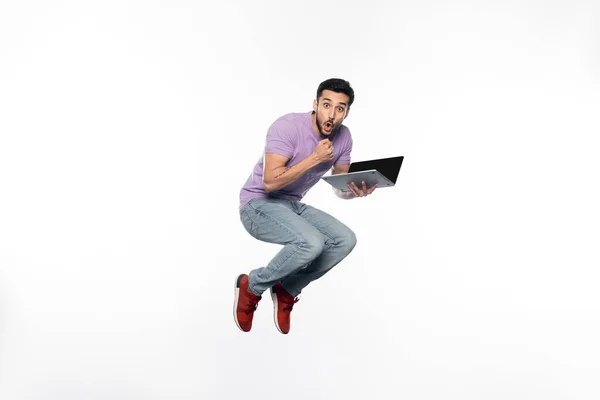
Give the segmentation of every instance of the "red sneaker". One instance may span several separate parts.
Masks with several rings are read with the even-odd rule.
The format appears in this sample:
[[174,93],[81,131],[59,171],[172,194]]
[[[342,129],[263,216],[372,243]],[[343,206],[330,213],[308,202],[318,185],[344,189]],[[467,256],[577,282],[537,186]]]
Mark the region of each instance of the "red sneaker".
[[242,274],[237,277],[235,285],[235,295],[233,313],[236,324],[242,331],[247,332],[251,330],[253,317],[261,297],[250,292],[248,288],[248,275]]
[[291,296],[278,281],[271,289],[271,295],[274,307],[274,321],[277,328],[281,333],[286,334],[290,331],[290,314],[294,305],[300,299]]

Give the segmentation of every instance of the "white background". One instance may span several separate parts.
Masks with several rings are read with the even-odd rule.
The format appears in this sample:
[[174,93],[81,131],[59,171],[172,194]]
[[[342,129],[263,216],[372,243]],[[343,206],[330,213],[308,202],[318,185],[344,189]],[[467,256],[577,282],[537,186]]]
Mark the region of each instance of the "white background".
[[[593,1],[436,1],[403,2],[159,1],[4,1],[0,5],[0,394],[3,399],[434,399],[600,399],[600,346],[598,136],[600,132],[600,3]],[[321,181],[304,200],[336,216],[355,230],[359,242],[353,253],[323,279],[306,288],[294,310],[291,333],[284,337],[273,327],[269,296],[260,303],[251,334],[239,332],[232,318],[233,284],[236,275],[266,264],[279,247],[254,240],[241,226],[237,212],[239,191],[260,156],[268,126],[283,113],[310,111],[318,83],[333,76],[350,80],[357,98],[346,122],[354,136],[353,160],[405,155],[397,187],[381,189],[366,199],[342,201]]]

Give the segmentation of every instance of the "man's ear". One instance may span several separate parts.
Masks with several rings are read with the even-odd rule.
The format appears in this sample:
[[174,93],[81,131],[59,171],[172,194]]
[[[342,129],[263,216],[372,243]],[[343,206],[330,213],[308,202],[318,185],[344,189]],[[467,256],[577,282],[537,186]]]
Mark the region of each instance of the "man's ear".
[[313,109],[316,113],[318,110],[318,103],[316,99],[313,102]]

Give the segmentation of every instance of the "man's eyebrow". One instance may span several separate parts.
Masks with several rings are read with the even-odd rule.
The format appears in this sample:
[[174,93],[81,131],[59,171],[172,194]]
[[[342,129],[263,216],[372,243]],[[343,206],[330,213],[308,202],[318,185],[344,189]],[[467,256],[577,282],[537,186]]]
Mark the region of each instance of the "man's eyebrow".
[[[328,101],[333,103],[333,101],[331,99],[327,98],[323,98],[324,101]],[[343,102],[338,103],[341,105],[347,106],[347,104]]]

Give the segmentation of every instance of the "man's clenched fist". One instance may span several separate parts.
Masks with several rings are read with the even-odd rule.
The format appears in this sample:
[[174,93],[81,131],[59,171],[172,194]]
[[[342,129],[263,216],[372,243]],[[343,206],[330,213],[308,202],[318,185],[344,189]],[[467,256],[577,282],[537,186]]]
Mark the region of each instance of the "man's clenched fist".
[[333,159],[334,150],[332,142],[328,139],[324,139],[319,141],[316,148],[313,153],[318,162],[321,163]]

